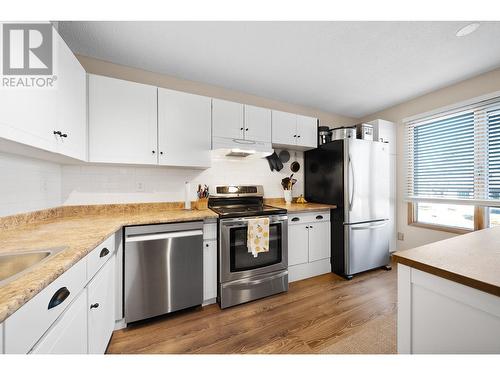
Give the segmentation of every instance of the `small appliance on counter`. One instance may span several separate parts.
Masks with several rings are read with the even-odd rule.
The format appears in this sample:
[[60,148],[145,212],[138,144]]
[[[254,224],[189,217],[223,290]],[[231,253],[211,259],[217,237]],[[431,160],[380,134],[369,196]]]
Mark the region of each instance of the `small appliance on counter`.
[[327,126],[319,126],[318,131],[318,145],[321,145],[327,143],[331,141],[331,132],[329,127]]
[[343,139],[356,138],[356,130],[355,126],[351,126],[347,127],[342,127],[331,129],[331,141]]
[[373,141],[374,139],[373,125],[365,123],[361,123],[356,125],[356,134],[358,139],[369,140]]
[[[288,222],[286,210],[263,204],[263,187],[259,185],[230,185],[228,186],[216,186],[214,191],[210,191],[209,202],[209,208],[219,215],[218,224],[218,293],[217,300],[221,308],[225,308],[286,291],[288,290]],[[255,256],[249,251],[248,240],[249,226],[253,219],[269,218],[269,240],[268,251],[262,252]]]

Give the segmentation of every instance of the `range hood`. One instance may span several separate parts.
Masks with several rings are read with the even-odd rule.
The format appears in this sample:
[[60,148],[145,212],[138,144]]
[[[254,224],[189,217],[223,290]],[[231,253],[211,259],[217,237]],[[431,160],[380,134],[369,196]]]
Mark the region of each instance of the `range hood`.
[[235,139],[218,137],[214,137],[212,141],[212,148],[214,155],[223,156],[245,158],[263,158],[272,154],[273,152],[272,146],[270,142],[263,142],[240,139]]

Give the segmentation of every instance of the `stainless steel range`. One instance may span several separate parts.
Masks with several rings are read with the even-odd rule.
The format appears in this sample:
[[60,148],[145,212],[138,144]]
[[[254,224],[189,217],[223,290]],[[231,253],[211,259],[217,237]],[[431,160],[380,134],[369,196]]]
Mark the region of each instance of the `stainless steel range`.
[[[209,198],[209,207],[219,215],[218,224],[218,302],[221,308],[225,308],[288,290],[288,273],[287,210],[281,209],[263,204],[263,186],[232,186],[216,186]],[[258,217],[266,217],[270,218],[269,231],[269,252],[259,253],[256,258],[248,251],[247,242],[248,220]]]

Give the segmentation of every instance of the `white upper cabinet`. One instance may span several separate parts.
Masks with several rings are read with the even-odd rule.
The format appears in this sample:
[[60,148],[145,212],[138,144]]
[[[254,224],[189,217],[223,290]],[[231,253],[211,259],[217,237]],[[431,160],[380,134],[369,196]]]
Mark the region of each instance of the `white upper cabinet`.
[[176,91],[158,88],[158,141],[159,161],[160,165],[180,166],[206,168],[210,167],[211,131],[211,99],[207,97]]
[[248,105],[244,105],[244,136],[245,140],[256,141],[263,141],[270,142],[271,138],[271,132],[272,128],[271,123],[271,110],[264,108]]
[[212,99],[212,119],[213,137],[218,138],[230,139],[240,141],[234,146],[241,145],[252,145],[256,142],[270,145],[271,141],[271,110],[264,108],[233,102],[217,99]]
[[296,145],[296,140],[297,115],[290,113],[279,111],[272,110],[272,143],[282,145]]
[[88,81],[89,99],[88,103],[89,123],[89,161],[96,162],[134,164],[158,164],[157,135],[157,87],[96,75],[88,75]]
[[272,144],[279,147],[288,147],[288,148],[304,150],[315,148],[317,147],[317,119],[311,117],[273,110],[272,113]]
[[244,139],[244,108],[243,104],[217,99],[212,99],[212,122],[213,136],[216,137],[238,139]]
[[374,126],[374,140],[385,142],[389,143],[389,153],[395,155],[393,154],[397,154],[396,142],[397,136],[397,131],[396,124],[392,122],[380,119],[372,121],[368,123]]
[[318,132],[317,119],[310,117],[301,115],[297,115],[297,145],[306,148],[316,148],[317,144]]
[[72,52],[67,46],[60,36],[56,33],[55,43],[57,50],[58,57],[57,61],[59,66],[58,76],[62,78],[57,80],[57,131],[61,131],[62,135],[58,137],[58,152],[67,156],[82,160],[87,160],[87,114],[86,73]]
[[[53,82],[53,87],[3,88],[0,92],[0,137],[11,141],[82,160],[86,160],[86,79],[84,70],[56,30],[53,28],[53,76],[47,76],[52,79],[56,78]],[[56,135],[65,134],[66,136]]]

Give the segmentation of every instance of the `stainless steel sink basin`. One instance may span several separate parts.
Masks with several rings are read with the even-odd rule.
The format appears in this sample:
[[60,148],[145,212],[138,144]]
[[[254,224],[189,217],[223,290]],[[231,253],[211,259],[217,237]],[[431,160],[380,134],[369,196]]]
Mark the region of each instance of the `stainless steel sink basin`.
[[64,248],[57,248],[55,249],[47,249],[32,251],[20,252],[16,252],[0,254],[0,285],[3,284],[13,278],[30,269],[34,266],[45,260],[49,257],[62,250]]

